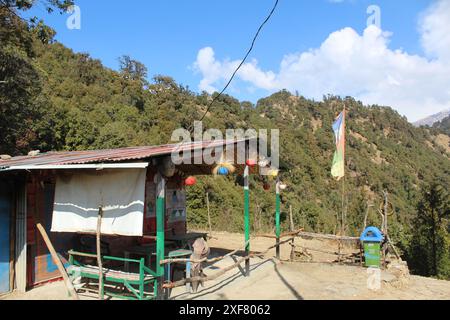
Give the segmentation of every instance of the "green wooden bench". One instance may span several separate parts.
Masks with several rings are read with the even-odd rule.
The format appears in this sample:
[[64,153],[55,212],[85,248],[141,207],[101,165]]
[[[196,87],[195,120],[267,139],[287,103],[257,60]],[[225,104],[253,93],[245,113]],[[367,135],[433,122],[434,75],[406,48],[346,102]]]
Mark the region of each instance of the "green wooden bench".
[[[157,277],[155,272],[145,266],[145,259],[143,258],[138,260],[107,256],[103,256],[101,260],[106,262],[111,261],[127,263],[135,263],[139,265],[139,273],[134,273],[119,271],[103,267],[103,285],[100,294],[102,300],[105,294],[112,297],[116,297],[121,299],[136,300],[151,300],[157,298]],[[76,277],[87,278],[99,281],[99,268],[95,266],[83,264],[74,258],[77,257],[96,258],[97,256],[93,254],[82,253],[74,251],[69,251],[69,266],[67,269],[69,275],[72,279]],[[109,291],[105,292],[105,282],[122,285],[132,295],[121,294]],[[153,284],[153,291],[150,293],[145,291],[145,287],[149,287]]]

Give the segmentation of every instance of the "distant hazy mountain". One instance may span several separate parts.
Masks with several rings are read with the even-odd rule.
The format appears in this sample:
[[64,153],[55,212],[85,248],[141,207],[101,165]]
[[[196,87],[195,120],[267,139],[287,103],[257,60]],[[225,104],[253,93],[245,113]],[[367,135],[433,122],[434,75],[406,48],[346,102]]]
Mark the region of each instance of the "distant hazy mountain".
[[413,123],[413,125],[417,127],[424,126],[432,126],[436,123],[441,121],[445,118],[449,116],[450,116],[450,108],[449,110],[443,111],[434,115],[428,117]]
[[450,116],[447,116],[447,117],[440,121],[434,124],[433,127],[439,129],[445,133],[450,136]]

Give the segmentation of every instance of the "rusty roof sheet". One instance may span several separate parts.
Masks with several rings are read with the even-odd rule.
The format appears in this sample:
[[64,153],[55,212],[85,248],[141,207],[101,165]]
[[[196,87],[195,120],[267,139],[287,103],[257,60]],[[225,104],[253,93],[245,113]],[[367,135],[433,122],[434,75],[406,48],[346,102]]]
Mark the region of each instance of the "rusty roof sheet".
[[22,156],[16,157],[6,160],[0,160],[0,169],[4,169],[9,167],[16,166],[64,165],[85,164],[112,162],[120,162],[136,160],[169,155],[176,151],[184,151],[202,149],[208,149],[246,141],[244,140],[236,140],[232,141],[219,140],[215,141],[207,141],[187,143],[182,145],[178,144],[155,146],[132,147],[116,149],[104,150],[73,151],[59,152],[51,152],[39,154],[35,156]]

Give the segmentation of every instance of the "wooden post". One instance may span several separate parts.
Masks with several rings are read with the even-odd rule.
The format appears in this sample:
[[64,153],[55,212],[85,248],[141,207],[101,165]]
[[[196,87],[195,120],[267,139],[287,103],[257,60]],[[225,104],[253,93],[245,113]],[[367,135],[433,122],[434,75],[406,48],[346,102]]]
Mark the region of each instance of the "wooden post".
[[[245,238],[245,252],[247,258],[250,254],[250,201],[249,178],[249,168],[250,167],[246,166],[244,172],[244,216]],[[245,272],[247,277],[250,276],[250,260],[246,258],[245,263]]]
[[103,213],[103,209],[101,206],[98,211],[97,225],[96,234],[96,252],[97,262],[99,270],[99,282],[98,286],[99,294],[99,300],[103,300],[104,298],[104,287],[103,266],[102,262],[101,243],[101,229]]
[[[292,205],[291,204],[289,209],[290,215],[290,232],[294,232],[295,231],[295,227],[293,217]],[[291,249],[290,260],[292,263],[295,259],[295,238],[293,238],[291,244]]]
[[[344,103],[343,118],[343,125],[342,123],[344,134],[343,132],[344,138],[344,153],[343,157],[344,165],[344,175],[342,181],[342,206],[341,221],[341,225],[340,236],[345,236],[346,232],[346,223],[345,192],[345,180],[346,182],[345,173],[345,162],[346,146],[345,142],[346,130],[346,114],[347,116],[346,107]],[[342,244],[340,239],[338,245],[338,249],[339,255],[341,252],[342,248]],[[341,255],[340,255],[338,257],[338,261],[340,264],[341,260]]]
[[388,228],[388,205],[389,207],[388,198],[388,193],[387,191],[383,191],[384,199],[384,206],[383,210],[384,220],[384,224],[382,228],[386,239],[386,243],[383,245],[382,252],[383,260],[383,264],[386,265],[386,259],[388,243],[389,239]]
[[73,300],[79,300],[79,297],[72,283],[69,278],[67,273],[52,244],[45,230],[41,224],[42,223],[37,223],[36,225],[46,245],[49,250],[53,260],[62,276],[64,280],[64,282]]
[[207,190],[206,195],[207,211],[208,217],[209,233],[210,237],[212,237],[212,229],[211,218],[210,211],[209,194],[209,190]]
[[281,232],[280,217],[281,205],[280,186],[280,182],[277,178],[276,189],[276,222],[275,220],[276,226],[276,245],[277,243],[276,251],[276,255],[277,259],[280,259],[280,236]]
[[388,199],[388,195],[387,191],[384,191],[384,226],[384,231],[386,236],[388,236],[388,204],[389,206]]
[[159,172],[156,176],[157,191],[156,212],[156,227],[157,231],[156,246],[156,273],[158,278],[157,285],[157,298],[164,299],[163,285],[165,280],[165,275],[164,266],[159,263],[165,259],[165,194],[166,182],[163,176]]

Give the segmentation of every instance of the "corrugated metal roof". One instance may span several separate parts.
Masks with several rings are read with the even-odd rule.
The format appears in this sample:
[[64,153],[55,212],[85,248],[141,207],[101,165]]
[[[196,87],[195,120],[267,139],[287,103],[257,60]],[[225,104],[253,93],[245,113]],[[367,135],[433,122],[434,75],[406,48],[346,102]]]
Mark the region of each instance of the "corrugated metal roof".
[[155,157],[169,155],[176,151],[184,151],[202,149],[208,149],[227,145],[245,141],[245,140],[226,141],[222,140],[218,141],[206,141],[189,143],[181,145],[177,144],[156,146],[132,147],[117,149],[105,150],[54,152],[43,153],[35,156],[24,156],[14,157],[8,160],[0,160],[0,169],[4,169],[13,166],[26,166],[33,165],[37,166],[44,165],[59,165],[82,164],[113,162],[120,162],[134,160],[138,160]]

